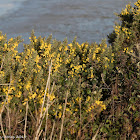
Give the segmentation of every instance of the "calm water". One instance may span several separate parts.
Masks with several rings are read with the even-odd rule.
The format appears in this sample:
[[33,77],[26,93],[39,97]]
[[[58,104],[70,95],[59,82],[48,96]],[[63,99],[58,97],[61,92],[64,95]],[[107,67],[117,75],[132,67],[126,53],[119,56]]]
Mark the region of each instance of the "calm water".
[[102,38],[105,38],[107,34],[109,34],[113,29],[114,23],[117,19],[113,13],[119,13],[124,6],[129,2],[134,2],[137,0],[0,0],[0,29],[2,32],[7,34],[8,38],[13,37],[20,35],[24,38],[25,42],[27,42],[31,31],[33,28],[35,31],[37,36],[41,35],[42,36],[47,36],[51,34],[58,40],[62,40],[66,37],[68,38],[69,42],[72,41],[75,36],[77,36],[77,41],[81,43],[87,41],[91,43],[92,41],[100,42]]

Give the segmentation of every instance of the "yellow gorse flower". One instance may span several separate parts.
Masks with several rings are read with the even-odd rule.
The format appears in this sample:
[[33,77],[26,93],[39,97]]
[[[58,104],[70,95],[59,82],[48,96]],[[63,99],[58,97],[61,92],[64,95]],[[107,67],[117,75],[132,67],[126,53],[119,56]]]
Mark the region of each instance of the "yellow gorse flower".
[[4,36],[0,36],[0,41],[4,39]]
[[89,95],[86,100],[86,102],[89,102],[91,98]]
[[121,27],[122,26],[115,26],[115,32],[118,36],[121,28]]
[[27,105],[26,104],[28,100],[26,97],[23,102],[23,105]]
[[31,86],[31,82],[29,80],[25,86],[25,87],[28,91]]
[[38,63],[40,59],[41,58],[37,55],[35,59],[33,60],[37,63]]
[[56,98],[55,97],[54,93],[51,94],[47,93],[47,95],[50,101],[52,101]]
[[15,57],[17,61],[19,61],[21,57],[17,55],[16,57]]
[[61,118],[62,114],[62,112],[59,112],[58,117]]
[[0,71],[0,77],[4,77],[5,75],[4,71]]
[[20,90],[15,96],[18,98],[20,98],[22,93]]
[[95,103],[95,107],[98,106],[100,106],[102,110],[105,110],[106,108],[105,104],[103,104],[103,101],[96,100]]

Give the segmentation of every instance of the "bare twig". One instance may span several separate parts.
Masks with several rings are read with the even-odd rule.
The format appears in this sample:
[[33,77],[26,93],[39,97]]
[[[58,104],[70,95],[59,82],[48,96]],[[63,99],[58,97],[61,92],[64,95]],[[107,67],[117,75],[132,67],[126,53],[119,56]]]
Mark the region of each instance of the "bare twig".
[[7,96],[5,95],[0,95],[0,97]]
[[[47,127],[48,115],[48,111],[50,99],[50,96],[51,95],[53,91],[55,81],[54,83],[53,81],[53,86],[52,87],[50,95],[49,93],[48,91],[49,96],[48,94],[48,98],[47,100],[46,113],[47,111],[46,116],[46,123],[44,135],[44,140],[46,139]],[[49,88],[48,90],[49,92],[50,87],[50,83],[49,81],[49,85],[48,89]]]
[[29,112],[31,115],[34,121],[36,121],[36,120],[32,113],[30,108],[29,107],[28,105]]
[[1,64],[0,71],[2,70],[3,65],[5,57],[4,57]]
[[79,106],[80,112],[79,117],[80,121],[80,125],[78,137],[82,138],[81,137],[81,124],[82,126],[81,117],[81,98],[80,89],[81,83],[81,79],[79,79],[79,90],[78,88],[79,96]]
[[50,80],[50,75],[51,73],[52,61],[51,64],[49,67],[49,72],[48,79],[46,85],[44,97],[41,109],[40,119],[42,117],[42,113],[45,102],[46,94],[47,94],[47,90]]
[[87,125],[93,120],[93,116],[82,128],[81,130],[84,130]]
[[41,130],[38,136],[39,138],[40,136],[43,131],[44,130]]
[[[47,90],[48,89],[49,83],[50,82],[50,74],[51,74],[52,60],[50,66],[49,66],[49,75],[48,75],[48,79],[47,79],[46,88],[45,88],[44,99],[43,99],[42,107],[41,107],[41,113],[40,113],[39,119],[37,124],[37,130],[35,135],[35,140],[38,140],[39,139],[39,132],[40,132],[40,128],[41,128],[42,122],[44,118],[44,116],[43,116],[43,108],[44,108],[44,104],[45,104],[45,98],[46,98]],[[46,108],[45,113],[46,113],[46,111],[48,110],[48,108]],[[48,103],[47,103],[48,104]],[[47,107],[48,107],[48,106]]]
[[51,130],[50,140],[52,140],[52,137],[54,132],[55,124],[55,120],[53,123],[52,132]]
[[[43,114],[41,120],[40,118],[40,123],[38,127],[38,130],[39,128],[40,129],[44,118],[47,111],[47,107],[46,106],[45,112]],[[40,132],[37,130],[38,133],[39,132],[38,136],[37,134],[35,137],[35,140],[38,140],[39,138],[39,137]],[[51,105],[55,102],[55,100],[48,106],[48,110],[49,109]]]
[[92,140],[96,140],[97,135],[99,132],[99,128],[98,128],[95,134],[92,138]]
[[140,57],[137,56],[132,53],[127,52],[128,54],[139,60],[140,60]]
[[8,92],[6,96],[7,104],[7,110],[8,120],[8,124],[9,134],[11,137],[11,122],[10,117],[9,104],[8,98],[9,96],[10,88],[12,79],[12,75],[10,75],[10,83],[8,88]]
[[47,127],[48,115],[48,110],[49,106],[50,96],[48,95],[47,103],[46,110],[46,122],[44,135],[44,140],[46,139]]
[[62,139],[63,129],[64,120],[66,107],[67,104],[68,92],[67,90],[65,100],[65,105],[64,106],[62,119],[61,128],[59,140],[61,140]]
[[14,85],[10,83],[6,83],[4,84],[0,84],[1,86],[5,85],[9,86],[10,85]]
[[18,122],[16,123],[21,123],[26,120],[24,119]]
[[[55,124],[55,120],[54,120],[52,129],[50,137],[50,140],[52,140],[52,137],[54,132]],[[55,118],[57,114],[57,110],[56,113]]]
[[3,105],[1,110],[0,111],[0,120],[1,130],[4,137],[4,140],[6,140],[6,136],[4,132],[2,121],[2,113],[4,109],[4,105]]
[[25,121],[24,132],[24,140],[25,140],[26,136],[26,130],[27,124],[27,120],[28,108],[28,102],[27,100],[26,109]]

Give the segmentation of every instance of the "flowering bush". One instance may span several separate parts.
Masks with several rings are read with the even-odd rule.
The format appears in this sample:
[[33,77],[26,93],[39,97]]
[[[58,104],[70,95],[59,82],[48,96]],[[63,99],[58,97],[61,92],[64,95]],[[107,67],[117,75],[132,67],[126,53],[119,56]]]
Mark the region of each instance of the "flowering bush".
[[139,97],[138,93],[139,89],[139,67],[140,39],[140,1],[138,0],[137,1],[134,8],[129,5],[123,10],[119,16],[121,21],[121,24],[116,25],[112,34],[108,35],[110,45],[109,47],[104,39],[100,44],[94,43],[90,44],[87,42],[80,44],[74,39],[69,45],[67,39],[62,42],[56,40],[52,40],[52,35],[47,38],[36,37],[33,32],[31,33],[30,42],[29,44],[24,44],[24,51],[20,53],[17,51],[18,45],[23,41],[18,37],[7,40],[6,35],[0,34],[0,108],[0,122],[1,130],[0,134],[6,138],[7,135],[11,136],[22,135],[28,139],[81,139],[79,140],[86,139],[137,139],[139,134],[139,126],[138,128],[139,114],[138,110],[139,108]]

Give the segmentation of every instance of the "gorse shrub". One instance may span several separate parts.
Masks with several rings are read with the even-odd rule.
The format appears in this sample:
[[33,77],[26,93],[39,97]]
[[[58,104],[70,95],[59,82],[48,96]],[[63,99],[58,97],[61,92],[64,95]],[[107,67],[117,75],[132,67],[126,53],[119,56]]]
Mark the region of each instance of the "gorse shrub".
[[0,34],[0,118],[0,126],[1,130],[0,137],[6,139],[7,136],[13,136],[14,139],[19,135],[26,139],[78,139],[82,140],[89,139],[108,139],[112,140],[121,139],[138,139],[140,130],[139,129],[139,89],[140,49],[140,0],[136,1],[134,8],[129,4],[119,15],[121,23],[116,25],[113,32],[108,36],[108,40],[111,44],[109,47],[104,39],[100,44],[94,43],[90,44],[87,42],[80,44],[74,39],[69,45],[67,40],[62,41],[52,40],[52,35],[47,38],[36,37],[33,32],[31,33],[30,42],[29,44],[23,44],[24,51],[20,53],[17,50],[18,46],[22,41],[20,37],[14,38],[7,40],[6,35]]

